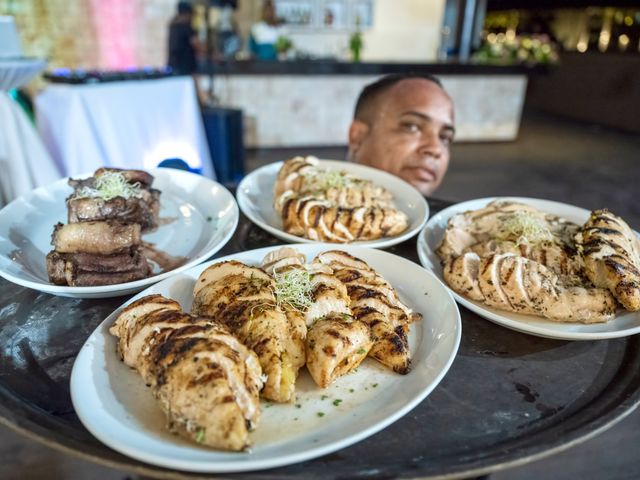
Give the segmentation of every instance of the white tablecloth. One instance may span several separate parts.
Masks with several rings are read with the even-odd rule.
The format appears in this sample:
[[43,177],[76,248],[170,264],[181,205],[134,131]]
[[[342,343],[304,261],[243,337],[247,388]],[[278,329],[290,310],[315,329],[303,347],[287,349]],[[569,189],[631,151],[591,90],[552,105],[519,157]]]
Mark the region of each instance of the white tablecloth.
[[92,171],[103,166],[127,168],[154,168],[163,160],[171,158],[180,158],[195,168],[202,168],[202,173],[209,178],[215,178],[192,77],[174,77],[165,79],[130,81],[82,85],[51,85],[36,98],[37,124],[45,145],[64,174],[70,176]]
[[45,68],[46,64],[45,60],[35,59],[0,59],[0,90],[8,90],[20,87],[28,82],[37,74]]
[[43,60],[29,59],[18,59],[14,60],[0,60],[0,207],[37,187],[47,185],[63,176],[44,147],[35,129],[19,105],[8,96],[6,90],[21,87],[44,68],[46,64]]

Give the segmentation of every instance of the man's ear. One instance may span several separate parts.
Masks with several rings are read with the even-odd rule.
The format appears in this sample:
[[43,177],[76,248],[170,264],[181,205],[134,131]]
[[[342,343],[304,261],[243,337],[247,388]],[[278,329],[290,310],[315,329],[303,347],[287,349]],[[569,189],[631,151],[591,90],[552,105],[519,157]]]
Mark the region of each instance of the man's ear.
[[365,123],[360,120],[354,119],[351,124],[349,128],[348,136],[349,148],[349,159],[353,161],[362,143],[366,137],[369,132],[369,126]]

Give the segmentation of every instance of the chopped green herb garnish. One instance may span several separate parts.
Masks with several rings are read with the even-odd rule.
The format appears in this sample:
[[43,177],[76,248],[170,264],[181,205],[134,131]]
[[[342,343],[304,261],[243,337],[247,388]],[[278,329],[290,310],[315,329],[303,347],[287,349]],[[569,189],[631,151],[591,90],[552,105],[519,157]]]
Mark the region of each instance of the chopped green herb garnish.
[[299,409],[301,408],[301,403],[300,405],[299,403],[294,406]]
[[206,430],[205,428],[202,428],[197,430],[195,440],[197,441],[195,442],[201,443],[203,442],[205,438]]
[[362,348],[360,348],[356,353],[361,355],[366,353],[366,349]]
[[372,384],[372,386],[373,388],[377,388],[378,384],[379,383],[376,383]]
[[322,417],[326,414],[323,412],[317,412],[317,416],[320,417]]
[[327,395],[322,395],[321,398],[321,400],[325,400],[329,398]]
[[352,388],[350,389],[349,390],[350,393],[354,393],[356,391]]
[[339,406],[342,401],[342,399],[336,399],[333,401],[333,405],[335,406]]

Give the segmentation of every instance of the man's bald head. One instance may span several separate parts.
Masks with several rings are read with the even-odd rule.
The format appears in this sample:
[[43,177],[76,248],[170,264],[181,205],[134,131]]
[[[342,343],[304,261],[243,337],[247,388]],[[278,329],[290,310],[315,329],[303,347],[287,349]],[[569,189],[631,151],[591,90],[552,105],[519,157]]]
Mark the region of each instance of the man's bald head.
[[436,78],[418,75],[390,75],[364,88],[357,102],[353,120],[349,130],[349,157],[352,161],[388,171],[402,178],[416,187],[425,195],[431,195],[442,181],[448,167],[451,141],[454,135],[454,119],[453,102]]
[[405,80],[414,79],[420,79],[433,82],[444,91],[440,80],[433,76],[426,74],[422,75],[416,74],[392,74],[387,75],[364,87],[357,100],[354,113],[354,119],[359,120],[369,125],[372,123],[376,113],[379,109],[379,102],[390,89],[397,84]]

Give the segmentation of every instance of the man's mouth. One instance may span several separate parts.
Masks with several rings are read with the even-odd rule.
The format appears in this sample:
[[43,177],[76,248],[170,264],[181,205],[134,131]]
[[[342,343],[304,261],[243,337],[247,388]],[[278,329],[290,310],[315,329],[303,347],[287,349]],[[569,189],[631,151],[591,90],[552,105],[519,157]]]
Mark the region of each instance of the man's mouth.
[[436,180],[436,174],[433,170],[423,167],[412,167],[407,169],[409,174],[413,180],[417,180],[423,182],[432,182]]

